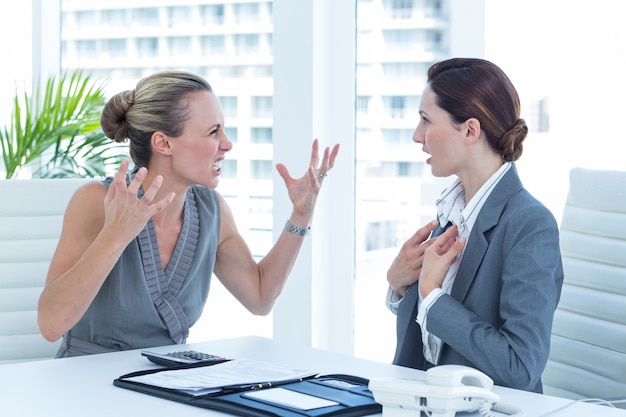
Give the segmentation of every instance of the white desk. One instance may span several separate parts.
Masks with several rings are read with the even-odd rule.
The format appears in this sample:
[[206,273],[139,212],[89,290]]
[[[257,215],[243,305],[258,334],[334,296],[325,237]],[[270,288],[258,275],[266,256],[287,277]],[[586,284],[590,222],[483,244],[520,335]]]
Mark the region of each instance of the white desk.
[[[112,381],[123,374],[157,366],[152,364],[137,351],[127,351],[72,358],[0,365],[0,415],[4,417],[14,416],[111,417],[141,416],[158,417],[223,415],[217,412],[181,404],[113,386]],[[152,350],[164,351],[192,349],[234,358],[247,358],[261,360],[289,367],[324,373],[346,373],[369,378],[384,376],[423,378],[423,372],[401,367],[354,358],[320,350],[303,348],[254,336],[192,344],[183,346],[156,348]],[[516,405],[526,410],[528,417],[539,416],[567,404],[568,400],[499,387],[493,389],[500,395],[502,402]],[[578,403],[550,417],[626,416],[626,410],[613,409],[602,406]],[[479,416],[476,414],[464,414],[464,416]]]

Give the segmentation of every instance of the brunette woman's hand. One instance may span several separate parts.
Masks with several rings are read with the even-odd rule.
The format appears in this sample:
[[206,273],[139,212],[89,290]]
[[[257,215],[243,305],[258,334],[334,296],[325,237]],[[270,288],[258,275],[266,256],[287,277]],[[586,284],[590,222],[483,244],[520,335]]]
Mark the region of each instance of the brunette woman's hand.
[[446,275],[450,267],[462,251],[466,241],[465,236],[457,237],[458,233],[458,226],[453,225],[435,239],[432,245],[427,248],[424,253],[424,259],[419,279],[419,293],[423,300],[434,288],[441,288]]
[[438,224],[437,220],[433,220],[416,231],[414,235],[405,242],[387,272],[387,280],[389,284],[398,295],[402,297],[404,296],[408,287],[418,280],[422,267],[425,250],[433,243],[433,239],[427,240]]

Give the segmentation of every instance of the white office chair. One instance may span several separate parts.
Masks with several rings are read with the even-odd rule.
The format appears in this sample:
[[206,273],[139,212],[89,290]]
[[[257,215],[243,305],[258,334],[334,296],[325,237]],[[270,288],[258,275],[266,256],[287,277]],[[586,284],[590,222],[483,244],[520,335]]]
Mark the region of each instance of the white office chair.
[[544,390],[546,394],[575,399],[588,398],[626,398],[626,172],[573,168],[570,173],[570,187],[560,227],[561,237],[560,241],[565,275],[561,298],[554,319],[549,360],[543,375]]
[[44,284],[48,266],[60,234],[63,216],[67,204],[72,194],[87,179],[38,179],[36,180],[0,180],[0,364],[49,358],[53,358],[58,348],[59,342],[53,343],[48,342],[40,335],[36,321],[38,299]]

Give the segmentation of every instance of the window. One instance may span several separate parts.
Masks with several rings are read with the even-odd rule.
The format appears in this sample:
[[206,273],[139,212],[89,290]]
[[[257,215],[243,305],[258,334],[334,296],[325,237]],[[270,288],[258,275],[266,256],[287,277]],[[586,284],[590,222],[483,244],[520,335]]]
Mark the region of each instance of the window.
[[224,24],[224,5],[219,4],[217,5],[207,5],[201,6],[202,22],[205,26],[220,25]]
[[396,243],[397,231],[397,221],[391,220],[386,221],[382,221],[372,222],[368,224],[367,236],[366,251],[371,251],[394,247]]
[[137,9],[132,9],[132,19],[134,27],[159,27],[160,23],[159,14],[159,10],[156,8],[139,8]]
[[[380,131],[382,132],[384,146],[393,149],[401,149],[405,150],[402,153],[406,159],[411,154],[410,150],[415,150],[415,145],[412,140],[414,129],[402,129],[384,128]],[[414,121],[415,125],[417,125],[417,121]]]
[[99,56],[100,50],[98,46],[99,42],[92,40],[83,40],[75,42],[76,53],[80,55],[85,58],[95,58]]
[[238,100],[237,97],[229,96],[220,96],[220,100],[224,114],[226,119],[236,118],[238,114],[237,107]]
[[391,97],[387,97],[385,101],[385,105],[386,109],[391,117],[392,118],[403,118],[405,111],[405,96],[393,96]]
[[126,56],[126,39],[109,39],[103,41],[103,53],[107,55],[111,58],[120,58]]
[[358,97],[357,98],[357,113],[360,115],[367,115],[368,113],[369,107],[370,97],[366,96],[360,96]]
[[[430,30],[418,21],[424,13],[424,4],[407,0],[381,0],[378,4],[387,18],[384,25],[374,25],[377,15],[370,10],[371,4],[365,9],[361,10],[361,1],[357,5],[357,29],[363,27],[366,31],[357,30],[357,50],[367,49],[368,53],[357,56],[357,67],[368,66],[368,71],[357,72],[357,91],[369,91],[371,80],[375,80],[377,87],[369,102],[367,115],[360,112],[357,121],[357,174],[356,255],[354,344],[355,355],[380,360],[391,360],[395,344],[395,317],[384,306],[384,297],[387,290],[386,273],[405,238],[413,234],[417,228],[410,231],[425,213],[432,213],[434,201],[423,206],[419,200],[422,186],[422,172],[418,161],[419,149],[412,140],[412,134],[419,119],[417,112],[419,105],[418,97],[425,83],[426,71],[438,56],[445,57],[445,51],[433,49],[438,45],[431,43],[428,55],[424,52],[427,48],[424,41]],[[378,324],[375,337],[371,330],[372,316]],[[375,152],[366,151],[370,146]]]
[[111,10],[104,10],[102,13],[102,24],[114,28],[124,28],[128,26],[128,23],[126,18],[127,14],[125,9],[113,9]]
[[183,36],[185,37],[173,37],[169,38],[169,45],[170,55],[173,57],[187,57],[191,55],[192,49],[192,41],[190,37]]
[[267,96],[256,96],[252,97],[251,104],[251,116],[259,118],[268,118],[273,116],[272,111],[272,98]]
[[416,176],[420,174],[415,163],[405,162],[401,161],[399,162],[398,163],[398,168],[396,176],[401,177]]
[[412,18],[413,0],[391,0],[391,12],[392,18],[397,19],[408,19]]
[[210,57],[213,55],[222,55],[226,52],[225,45],[225,35],[211,35],[209,36],[204,36],[201,38],[202,50],[203,55]]
[[76,27],[79,29],[90,29],[96,27],[98,24],[98,14],[94,11],[80,11],[76,13],[74,21],[76,22]]
[[264,160],[250,160],[251,172],[251,177],[255,179],[271,179],[271,174],[272,176],[273,170],[272,161]]
[[425,51],[439,51],[444,49],[443,41],[443,37],[441,32],[437,30],[432,30],[434,31],[429,31],[425,33],[424,46]]
[[244,34],[240,35],[235,35],[233,40],[235,49],[237,55],[256,54],[260,51],[260,40],[259,35],[255,34]]
[[422,79],[423,75],[426,71],[425,65],[418,63],[395,62],[393,63],[383,63],[382,66],[384,78],[389,80],[408,81]]
[[154,37],[149,38],[139,38],[136,40],[137,56],[140,58],[155,58],[158,54],[158,38]]
[[177,6],[175,7],[171,7],[169,12],[170,22],[170,27],[187,27],[195,22],[193,22],[192,8],[187,6]]
[[[265,231],[266,232],[270,231],[270,227],[273,223],[272,215],[273,201],[272,199],[266,196],[251,196],[250,199],[249,215],[252,223],[251,228],[259,232]],[[257,244],[255,245],[259,250],[256,251],[257,257],[260,258],[266,254],[271,249],[272,245],[271,233],[257,233]]]
[[238,129],[235,127],[225,127],[225,129],[224,130],[226,135],[231,142],[236,143],[238,138]]
[[414,30],[407,30],[399,28],[392,30],[384,30],[382,34],[383,36],[385,46],[385,50],[402,51],[406,52],[418,45],[418,33]]
[[237,169],[238,167],[238,161],[231,159],[226,159],[222,161],[221,174],[221,178],[236,179],[238,175]]
[[263,127],[264,128],[251,128],[251,142],[259,144],[272,144],[272,129]]
[[550,131],[549,97],[543,97],[538,99],[529,100],[529,109],[527,119],[527,123],[531,132],[546,133]]
[[425,15],[429,17],[442,17],[443,7],[442,0],[425,0],[425,5],[424,7],[425,11]]
[[242,24],[255,23],[260,21],[260,7],[259,3],[234,3],[234,8],[235,20],[237,24]]

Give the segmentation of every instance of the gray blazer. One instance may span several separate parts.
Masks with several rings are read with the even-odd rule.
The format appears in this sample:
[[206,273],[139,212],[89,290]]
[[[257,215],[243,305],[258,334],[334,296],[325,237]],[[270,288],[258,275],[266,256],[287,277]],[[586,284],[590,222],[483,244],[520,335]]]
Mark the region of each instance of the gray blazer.
[[[427,320],[428,331],[441,339],[443,343],[439,364],[459,364],[477,368],[491,377],[495,384],[542,393],[541,376],[548,358],[553,317],[560,295],[563,279],[558,226],[551,212],[524,189],[514,165],[498,183],[485,203],[472,230],[450,295],[444,294],[430,307]],[[410,288],[398,306],[397,317],[397,347],[393,363],[423,370],[427,368],[423,353],[420,326],[415,322],[419,300],[416,282]],[[438,235],[442,230],[436,229],[432,235]]]

